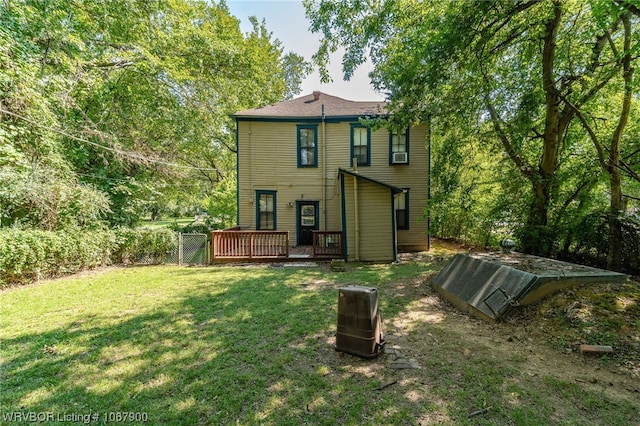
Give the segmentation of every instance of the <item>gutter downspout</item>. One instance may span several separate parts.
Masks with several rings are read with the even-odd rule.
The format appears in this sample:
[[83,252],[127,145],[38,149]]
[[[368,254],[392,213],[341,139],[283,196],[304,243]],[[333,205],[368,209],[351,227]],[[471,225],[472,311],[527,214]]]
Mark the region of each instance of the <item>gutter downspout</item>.
[[326,186],[326,175],[327,171],[326,158],[326,131],[325,110],[325,106],[326,105],[322,104],[322,165],[322,210],[321,208],[322,216],[322,226],[321,230],[327,230],[327,218],[326,211],[327,213],[326,200],[327,202],[326,195],[327,191]]
[[431,160],[432,138],[432,121],[431,114],[429,114],[427,124],[427,195],[427,251],[430,251],[431,247],[431,180]]
[[[239,143],[240,123],[236,117],[236,129],[235,133],[236,145],[236,226],[240,226],[240,159],[239,155],[240,151]],[[0,214],[0,220],[1,218],[1,212]]]
[[[360,260],[359,258],[360,254],[360,238],[359,215],[358,190],[357,176],[353,176],[354,203],[354,220],[355,242],[355,252],[354,259],[356,262]],[[353,164],[354,172],[357,172],[357,166],[358,162],[357,157],[353,157]]]
[[[255,207],[254,203],[259,202],[255,198],[254,186],[252,178],[252,168],[251,165],[248,169],[248,184],[247,188],[249,193],[248,194],[250,198],[253,202],[250,201],[253,207],[249,222],[249,230],[253,226],[253,230],[257,229],[257,224],[259,219],[255,216]],[[250,165],[254,164],[254,152],[253,148],[252,127],[253,121],[249,121],[249,136],[248,140],[249,152],[249,163]],[[242,226],[239,222],[237,226]]]

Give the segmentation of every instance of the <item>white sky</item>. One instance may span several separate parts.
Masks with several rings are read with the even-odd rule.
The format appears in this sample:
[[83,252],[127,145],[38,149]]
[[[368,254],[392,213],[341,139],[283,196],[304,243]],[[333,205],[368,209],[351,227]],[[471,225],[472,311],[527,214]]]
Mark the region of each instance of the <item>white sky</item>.
[[[281,40],[285,53],[292,51],[309,60],[319,47],[320,34],[313,34],[309,29],[310,25],[305,16],[305,10],[300,0],[227,0],[230,13],[241,20],[241,28],[244,33],[252,29],[248,17],[256,16],[260,22],[266,18],[266,27],[272,34],[272,38]],[[328,67],[333,83],[321,84],[319,74],[316,69],[302,82],[300,95],[309,94],[315,90],[350,100],[363,101],[383,100],[384,96],[374,91],[370,84],[370,80],[368,76],[371,66],[367,63],[357,69],[350,81],[343,81],[343,73],[341,69],[341,55],[335,55]]]

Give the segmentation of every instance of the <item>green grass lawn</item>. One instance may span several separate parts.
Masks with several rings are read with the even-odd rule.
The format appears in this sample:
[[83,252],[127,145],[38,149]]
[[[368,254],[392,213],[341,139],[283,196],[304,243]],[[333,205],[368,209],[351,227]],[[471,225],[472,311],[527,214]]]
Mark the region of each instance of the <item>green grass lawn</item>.
[[[324,268],[222,267],[192,268],[165,266],[112,269],[0,292],[1,371],[0,424],[8,423],[7,412],[46,412],[56,416],[43,423],[60,424],[57,416],[96,413],[99,421],[114,420],[115,413],[133,413],[153,425],[238,424],[354,424],[418,424],[419,418],[443,419],[449,424],[543,424],[550,414],[549,404],[566,405],[553,391],[571,393],[576,406],[592,400],[589,410],[596,410],[597,418],[628,419],[637,408],[623,402],[607,408],[607,399],[595,394],[582,394],[573,384],[536,378],[540,390],[515,380],[517,369],[487,355],[469,362],[461,356],[455,340],[438,348],[430,357],[422,360],[423,370],[389,370],[380,359],[371,361],[335,352],[330,343],[336,331],[337,287],[350,284],[378,286],[384,321],[390,326],[417,306],[420,292],[404,292],[403,286],[420,285],[424,276],[438,269],[442,264],[418,263],[403,265],[352,265],[346,273],[333,273]],[[471,410],[493,405],[494,418],[467,417]],[[424,339],[428,332],[418,328],[404,330],[411,339]],[[435,326],[427,339],[446,339]],[[504,404],[506,393],[519,404]],[[524,361],[514,355],[509,362],[516,365]]]
[[150,228],[161,227],[167,227],[176,225],[181,226],[185,226],[190,224],[194,222],[194,217],[192,216],[190,217],[170,218],[166,218],[159,220],[151,221],[153,220],[145,220],[141,221],[139,226],[144,227]]
[[[315,291],[300,291],[300,283],[323,279],[350,282],[350,274],[334,275],[318,268],[184,268],[167,266],[120,269],[5,291],[0,295],[2,342],[2,379],[1,406],[3,412],[22,411],[64,413],[145,412],[152,424],[187,424],[255,423],[292,424],[310,420],[306,410],[308,404],[320,404],[326,412],[315,421],[333,425],[335,420],[358,422],[361,407],[370,398],[364,393],[343,402],[340,395],[351,386],[362,386],[356,377],[334,384],[327,379],[319,352],[327,353],[326,339],[335,332],[337,291],[333,288]],[[395,269],[387,266],[358,272],[358,280],[365,278],[372,285],[384,280],[419,274],[429,266]]]

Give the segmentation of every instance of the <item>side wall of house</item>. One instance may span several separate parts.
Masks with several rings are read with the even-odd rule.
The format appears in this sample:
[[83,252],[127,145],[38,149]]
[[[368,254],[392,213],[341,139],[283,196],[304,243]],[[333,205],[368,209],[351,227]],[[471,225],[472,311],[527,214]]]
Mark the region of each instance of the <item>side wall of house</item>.
[[276,191],[276,229],[290,231],[290,243],[296,244],[296,211],[295,204],[296,200],[320,201],[322,197],[321,178],[321,168],[298,168],[296,151],[297,141],[296,123],[280,123],[241,121],[238,124],[238,179],[239,185],[238,190],[239,226],[244,229],[256,229],[256,191],[261,190]]
[[393,177],[391,181],[393,185],[402,188],[409,188],[409,230],[397,230],[398,251],[426,250],[427,240],[427,224],[424,213],[427,202],[428,155],[426,147],[426,140],[427,134],[425,124],[410,129],[409,135],[410,139],[409,152],[410,164],[402,166],[398,165],[388,167],[393,169]]
[[[394,237],[391,189],[348,175],[344,175],[345,223],[348,243],[347,252],[347,260],[355,260],[388,262],[394,260]],[[356,215],[356,190],[358,203],[358,215]],[[359,244],[355,244],[358,237]],[[355,254],[357,249],[360,255]]]
[[[400,251],[426,250],[427,238],[427,223],[423,216],[427,200],[427,189],[428,159],[426,145],[426,125],[413,126],[409,131],[409,164],[389,165],[389,133],[385,128],[371,132],[371,166],[358,166],[358,171],[364,175],[390,185],[409,190],[409,229],[397,231],[397,243]],[[329,174],[334,174],[328,183],[333,183],[335,189],[339,189],[337,177],[339,167],[344,168],[350,168],[350,123],[340,123],[336,124],[327,124],[327,142],[328,150],[327,161]],[[337,229],[338,223],[331,222],[330,229]]]
[[[277,230],[290,230],[291,245],[297,243],[295,202],[303,200],[320,202],[320,230],[341,230],[342,224],[340,198],[339,168],[351,169],[351,125],[358,122],[329,122],[325,123],[248,121],[239,120],[238,124],[239,184],[238,192],[239,226],[245,229],[255,229],[256,203],[255,196],[256,190],[276,190],[276,200]],[[426,222],[423,218],[427,189],[427,152],[425,147],[426,127],[422,125],[409,129],[409,165],[389,165],[389,132],[384,129],[371,132],[371,165],[358,167],[360,173],[390,185],[409,189],[410,210],[409,215],[410,225],[408,230],[397,230],[397,237],[399,250],[424,250],[426,246]],[[313,124],[318,126],[318,167],[299,168],[297,161],[297,124]],[[323,145],[326,141],[326,168],[322,165]],[[322,172],[326,170],[324,195],[322,188]],[[377,206],[370,206],[369,211],[375,210]],[[388,206],[385,199],[384,210]]]
[[[326,143],[327,148],[326,152],[327,172],[327,209],[329,213],[327,216],[327,230],[342,229],[342,220],[340,198],[340,185],[339,168],[349,168],[351,152],[350,143],[350,127],[349,123],[326,123],[326,138],[320,143]],[[352,240],[347,235],[348,241]],[[334,212],[338,214],[331,214]]]

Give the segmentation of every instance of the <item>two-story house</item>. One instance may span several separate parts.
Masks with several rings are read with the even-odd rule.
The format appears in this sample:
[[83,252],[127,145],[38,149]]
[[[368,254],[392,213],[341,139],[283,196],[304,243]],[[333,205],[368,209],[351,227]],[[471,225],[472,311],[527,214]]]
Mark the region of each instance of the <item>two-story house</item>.
[[244,230],[289,230],[291,246],[299,246],[312,244],[312,231],[342,231],[342,244],[347,260],[376,261],[395,261],[398,251],[426,250],[427,242],[427,223],[424,217],[427,193],[428,160],[425,146],[426,125],[418,125],[399,132],[390,132],[385,129],[374,130],[360,123],[360,118],[385,117],[386,102],[355,102],[318,92],[268,106],[238,112],[233,115],[237,123],[237,178],[238,226]]

